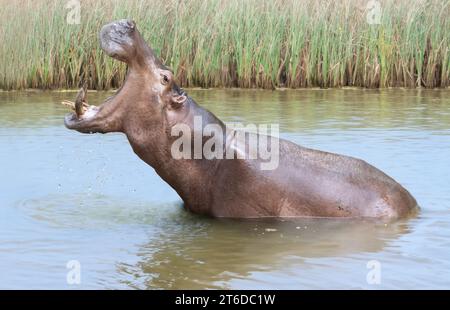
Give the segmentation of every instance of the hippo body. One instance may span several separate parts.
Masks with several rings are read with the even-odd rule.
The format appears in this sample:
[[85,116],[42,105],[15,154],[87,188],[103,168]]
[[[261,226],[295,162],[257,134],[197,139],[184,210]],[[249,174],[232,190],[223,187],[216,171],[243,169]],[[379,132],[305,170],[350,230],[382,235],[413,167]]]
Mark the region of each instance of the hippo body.
[[211,214],[216,216],[249,217],[273,216],[278,217],[359,217],[382,218],[397,218],[406,216],[417,204],[413,197],[400,185],[392,179],[374,167],[359,159],[314,150],[298,146],[288,141],[280,140],[280,164],[278,168],[272,171],[260,171],[257,167],[238,161],[231,161],[223,164],[223,170],[217,174],[216,179],[217,184],[225,183],[229,180],[233,180],[232,191],[210,191],[214,200],[212,206]]
[[[128,64],[128,74],[124,84],[117,94],[98,107],[91,106],[87,115],[68,114],[65,119],[66,127],[85,133],[123,132],[127,137],[135,153],[155,170],[182,198],[187,209],[195,213],[218,217],[245,218],[276,217],[328,217],[351,218],[380,218],[393,219],[407,216],[417,211],[417,203],[407,190],[381,171],[359,159],[305,148],[288,141],[271,137],[267,138],[279,145],[279,165],[273,170],[261,170],[259,159],[175,159],[170,150],[176,138],[170,134],[175,125],[184,124],[195,133],[194,118],[201,118],[203,127],[212,123],[225,131],[224,141],[234,140],[236,131],[229,128],[213,114],[201,107],[181,89],[174,82],[172,73],[163,65],[140,35],[133,21],[121,20],[104,26],[100,33],[101,46],[108,55]],[[248,152],[248,145],[240,145],[242,153]],[[224,151],[230,146],[223,144]]]

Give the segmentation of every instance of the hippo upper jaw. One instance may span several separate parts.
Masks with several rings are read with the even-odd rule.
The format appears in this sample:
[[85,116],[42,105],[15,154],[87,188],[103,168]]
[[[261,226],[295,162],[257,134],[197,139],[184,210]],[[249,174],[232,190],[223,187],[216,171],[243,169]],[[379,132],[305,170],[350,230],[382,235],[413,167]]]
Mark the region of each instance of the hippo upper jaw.
[[152,49],[148,46],[136,27],[135,21],[124,19],[122,20],[116,21],[103,26],[99,35],[100,46],[105,53],[109,56],[120,61],[127,63],[130,69],[139,70],[152,70],[159,67],[163,67],[163,65],[155,55]]
[[135,42],[135,25],[134,21],[126,20],[120,20],[103,26],[101,30],[99,35],[100,45],[104,52],[109,56],[124,62],[128,62],[131,57],[132,51],[134,47]]

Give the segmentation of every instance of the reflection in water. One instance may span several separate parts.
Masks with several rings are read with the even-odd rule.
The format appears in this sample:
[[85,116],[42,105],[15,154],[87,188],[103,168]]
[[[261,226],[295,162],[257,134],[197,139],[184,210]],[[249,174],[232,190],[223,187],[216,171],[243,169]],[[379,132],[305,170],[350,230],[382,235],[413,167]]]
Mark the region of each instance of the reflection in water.
[[[179,221],[175,223],[167,223],[158,236],[139,250],[140,261],[135,267],[118,263],[119,272],[131,274],[144,280],[145,288],[187,289],[192,288],[233,288],[227,284],[234,279],[247,279],[257,272],[269,274],[281,270],[290,270],[294,273],[307,259],[316,258],[346,256],[357,253],[381,252],[388,242],[409,231],[407,223],[398,223],[386,225],[381,223],[346,220],[316,219],[288,221],[215,221],[203,219],[199,225],[198,218],[192,218],[187,221]],[[128,286],[135,287],[135,280],[125,281]],[[295,288],[295,283],[291,283],[291,288]]]
[[[66,130],[63,125],[63,117],[67,110],[58,103],[63,99],[73,98],[75,93],[40,92],[0,92],[0,288],[53,288],[62,289],[85,288],[245,288],[249,289],[338,288],[450,288],[450,192],[448,188],[450,169],[450,90],[345,90],[263,91],[257,90],[189,90],[193,97],[227,122],[258,123],[280,123],[281,136],[305,146],[362,158],[386,172],[406,187],[417,199],[422,208],[418,218],[392,223],[342,220],[250,221],[224,221],[196,216],[184,211],[176,193],[156,175],[154,171],[136,157],[123,134],[85,135]],[[68,260],[78,260],[82,267],[82,284],[77,287],[69,286],[66,281]],[[375,286],[366,283],[367,264],[371,260],[379,261],[382,268],[381,285]],[[92,105],[103,101],[109,94],[94,92],[88,96]]]
[[54,228],[74,228],[78,229],[95,228],[112,228],[121,225],[158,225],[162,215],[167,220],[176,220],[181,208],[181,203],[170,204],[166,203],[157,204],[152,208],[148,203],[136,201],[127,201],[120,198],[109,197],[101,194],[89,193],[79,193],[68,195],[50,195],[42,197],[20,201],[17,207],[22,212],[35,221],[43,222]]

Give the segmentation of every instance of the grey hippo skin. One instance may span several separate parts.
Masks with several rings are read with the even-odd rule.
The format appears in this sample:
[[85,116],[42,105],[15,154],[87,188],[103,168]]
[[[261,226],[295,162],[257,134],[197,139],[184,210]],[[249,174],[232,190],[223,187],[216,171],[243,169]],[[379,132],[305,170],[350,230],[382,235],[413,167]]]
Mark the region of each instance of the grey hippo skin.
[[202,108],[175,83],[172,72],[165,67],[142,38],[133,21],[121,20],[104,26],[100,33],[101,46],[106,54],[127,64],[128,70],[125,82],[118,92],[98,107],[91,106],[85,114],[79,117],[74,112],[65,117],[65,127],[84,133],[96,133],[121,132],[126,135],[135,153],[155,170],[183,199],[185,207],[192,212],[218,217],[245,218],[278,217],[326,217],[396,219],[414,214],[418,207],[416,201],[409,192],[394,180],[379,170],[359,159],[305,148],[285,140],[279,139],[279,167],[273,170],[261,170],[259,159],[174,159],[171,154],[172,143],[178,138],[170,135],[173,125],[184,123],[193,129],[194,116],[200,116],[204,125],[215,124],[224,129],[226,139],[234,139],[235,131],[226,128],[225,124],[210,112]]

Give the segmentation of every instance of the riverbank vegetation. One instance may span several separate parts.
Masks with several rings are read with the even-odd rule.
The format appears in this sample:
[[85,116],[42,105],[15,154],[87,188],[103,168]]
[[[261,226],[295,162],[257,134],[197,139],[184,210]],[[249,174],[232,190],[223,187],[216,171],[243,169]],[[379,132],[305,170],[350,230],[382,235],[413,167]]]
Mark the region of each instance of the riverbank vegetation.
[[[57,0],[0,0],[0,89],[46,88],[76,88],[86,79],[90,88],[103,89],[117,87],[124,78],[126,66],[105,56],[99,47],[97,35],[102,25],[112,20],[129,17],[135,20],[141,33],[167,65],[173,69],[181,86],[264,88],[287,87],[338,87],[342,86],[379,87],[450,87],[450,0],[398,0],[372,1],[371,7],[366,5],[368,1],[358,0],[176,0],[81,0],[81,19],[79,24],[67,24],[68,7],[75,1]],[[380,3],[381,15],[373,6]]]

